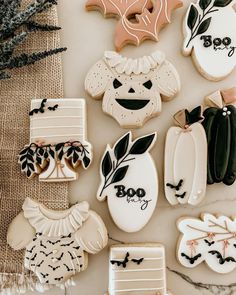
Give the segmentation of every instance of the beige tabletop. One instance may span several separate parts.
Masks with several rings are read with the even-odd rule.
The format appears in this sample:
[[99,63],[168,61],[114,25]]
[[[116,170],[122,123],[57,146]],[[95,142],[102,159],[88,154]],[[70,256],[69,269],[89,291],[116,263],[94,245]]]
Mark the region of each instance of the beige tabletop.
[[[207,196],[202,204],[193,208],[187,206],[177,207],[171,207],[165,198],[163,191],[163,156],[165,135],[168,129],[173,123],[172,117],[174,113],[183,108],[191,108],[201,104],[205,95],[219,89],[235,86],[236,70],[226,79],[220,82],[210,82],[201,77],[194,67],[190,58],[183,57],[181,53],[182,39],[182,19],[191,0],[185,0],[184,7],[174,13],[172,24],[168,26],[160,33],[160,43],[146,41],[139,48],[128,46],[122,50],[122,54],[132,57],[147,55],[157,49],[164,51],[169,59],[177,68],[180,74],[182,82],[182,90],[176,99],[167,103],[163,103],[163,110],[160,116],[149,121],[143,128],[133,131],[134,136],[140,136],[157,130],[158,139],[152,153],[158,169],[160,184],[160,191],[157,208],[150,222],[142,231],[135,234],[127,234],[119,230],[114,224],[109,215],[106,202],[100,204],[96,199],[96,193],[99,183],[99,166],[101,157],[107,143],[112,143],[125,133],[112,118],[107,116],[102,112],[101,101],[95,101],[84,92],[84,81],[86,74],[90,68],[103,54],[104,50],[113,50],[113,34],[116,20],[112,19],[105,20],[99,12],[86,12],[84,6],[86,0],[59,0],[59,20],[62,27],[62,44],[69,47],[63,58],[65,97],[71,98],[82,97],[86,98],[88,109],[88,137],[94,148],[94,160],[92,166],[86,171],[82,171],[79,180],[70,184],[70,197],[71,203],[84,200],[88,200],[92,208],[100,214],[106,224],[111,238],[109,244],[116,244],[115,240],[127,242],[162,242],[166,247],[168,288],[175,295],[202,295],[206,294],[225,295],[231,295],[236,294],[236,287],[231,287],[230,284],[236,283],[235,272],[225,275],[219,275],[210,270],[204,263],[191,270],[182,267],[176,260],[176,243],[178,236],[176,221],[180,216],[191,216],[198,217],[201,212],[219,213],[231,216],[236,214],[236,184],[230,187],[220,184],[207,187]],[[76,278],[77,286],[63,291],[56,289],[45,294],[54,295],[66,294],[71,295],[102,295],[106,292],[108,284],[108,248],[98,255],[89,257],[89,268]]]

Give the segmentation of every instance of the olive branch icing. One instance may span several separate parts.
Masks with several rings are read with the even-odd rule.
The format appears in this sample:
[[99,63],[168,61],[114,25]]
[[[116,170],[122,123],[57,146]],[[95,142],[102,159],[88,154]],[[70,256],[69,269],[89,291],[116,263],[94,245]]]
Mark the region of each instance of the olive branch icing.
[[68,141],[68,142],[59,143],[55,145],[49,144],[45,145],[38,143],[32,143],[24,148],[19,154],[19,163],[21,167],[22,172],[25,172],[28,178],[30,178],[35,174],[39,174],[41,170],[45,169],[50,161],[53,159],[56,161],[61,161],[63,158],[69,161],[69,162],[73,168],[76,168],[79,164],[81,162],[84,168],[87,169],[91,162],[92,154],[90,145],[86,143],[84,144],[78,141],[74,141],[72,142]]
[[198,5],[191,4],[188,15],[187,20],[187,25],[191,32],[191,35],[187,43],[186,47],[188,47],[192,40],[198,36],[206,32],[208,29],[211,23],[212,17],[211,18],[212,13],[219,11],[219,8],[222,8],[227,6],[234,0],[199,0]]
[[101,189],[99,192],[99,198],[102,198],[104,191],[111,185],[120,181],[124,179],[130,166],[125,164],[135,160],[136,158],[135,156],[141,155],[147,152],[151,147],[156,138],[156,133],[151,134],[137,139],[133,142],[131,140],[132,134],[129,132],[123,136],[112,148],[108,145],[105,153],[102,159],[101,165],[101,169],[102,183]]

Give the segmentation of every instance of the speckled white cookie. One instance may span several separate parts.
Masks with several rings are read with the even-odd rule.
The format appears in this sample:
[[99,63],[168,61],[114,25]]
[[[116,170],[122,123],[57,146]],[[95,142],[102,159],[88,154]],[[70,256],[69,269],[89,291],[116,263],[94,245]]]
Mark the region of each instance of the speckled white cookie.
[[165,101],[171,100],[180,91],[180,81],[179,76],[174,66],[167,60],[162,52],[157,51],[149,56],[145,56],[138,59],[129,59],[122,56],[115,52],[105,52],[104,57],[94,65],[87,75],[85,82],[85,89],[92,97],[98,99],[103,98],[103,111],[107,114],[111,116],[119,123],[121,127],[128,128],[135,128],[140,127],[149,119],[159,114],[162,109],[162,100]]

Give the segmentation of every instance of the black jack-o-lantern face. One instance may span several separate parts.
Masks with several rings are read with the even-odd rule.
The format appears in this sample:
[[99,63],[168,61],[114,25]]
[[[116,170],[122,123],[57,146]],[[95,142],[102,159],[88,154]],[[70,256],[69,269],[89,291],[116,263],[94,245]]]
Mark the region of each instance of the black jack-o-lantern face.
[[[99,61],[91,70],[86,77],[85,88],[94,98],[99,98],[103,97],[103,111],[113,117],[123,128],[131,128],[140,127],[149,119],[159,114],[162,108],[162,100],[170,100],[177,94],[180,88],[180,83],[178,73],[171,63],[164,59],[158,63],[158,58],[164,58],[159,52],[151,57],[146,57],[135,60],[127,60],[113,52],[112,66],[107,62],[105,58]],[[145,70],[146,61],[149,65]],[[149,64],[147,60],[151,61]]]

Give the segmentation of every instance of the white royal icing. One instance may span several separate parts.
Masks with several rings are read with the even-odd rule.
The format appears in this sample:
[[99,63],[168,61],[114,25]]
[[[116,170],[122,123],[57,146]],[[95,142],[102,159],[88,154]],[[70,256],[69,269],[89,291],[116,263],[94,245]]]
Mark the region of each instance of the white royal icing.
[[[195,3],[190,5],[184,20],[184,40],[183,51],[186,56],[192,54],[195,63],[202,75],[211,80],[220,80],[224,78],[232,72],[236,65],[236,15],[234,6],[236,1],[222,0],[217,1],[213,0],[209,1],[201,1],[199,0]],[[202,3],[206,3],[209,5],[204,10],[202,6]]]
[[115,52],[105,52],[104,57],[93,66],[87,75],[85,81],[85,90],[95,99],[103,98],[102,108],[105,113],[111,116],[124,128],[137,128],[142,126],[149,119],[160,114],[162,107],[162,100],[167,101],[172,99],[176,96],[180,89],[180,78],[174,66],[167,60],[162,52],[156,51],[152,55],[134,59],[124,57]]
[[178,246],[177,254],[179,262],[184,266],[190,268],[195,267],[204,261],[205,261],[210,268],[215,272],[225,274],[233,271],[236,267],[236,219],[223,216],[217,217],[209,213],[203,214],[202,219],[192,218],[183,218],[178,221],[178,228],[181,233],[181,236],[177,248]]
[[201,123],[193,123],[187,130],[183,127],[171,127],[168,131],[166,138],[165,151],[165,194],[167,199],[171,205],[184,204],[188,203],[192,205],[197,205],[203,200],[206,191],[207,177],[207,141],[205,131]]
[[112,246],[110,250],[109,265],[109,295],[128,294],[139,294],[143,295],[152,294],[167,295],[166,280],[165,250],[163,246],[158,244],[134,244],[132,245],[118,245]]
[[[101,183],[97,193],[97,197],[99,201],[103,201],[107,198],[109,210],[114,221],[119,228],[127,232],[136,232],[142,229],[149,221],[155,209],[158,196],[158,177],[154,162],[149,152],[155,143],[156,139],[156,134],[154,133],[132,141],[132,134],[129,132],[116,142],[114,146],[112,147],[108,145],[101,163],[100,176],[101,174]],[[136,145],[135,153],[131,151]]]

